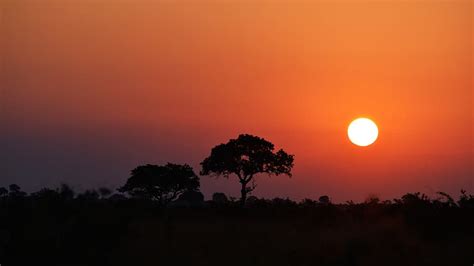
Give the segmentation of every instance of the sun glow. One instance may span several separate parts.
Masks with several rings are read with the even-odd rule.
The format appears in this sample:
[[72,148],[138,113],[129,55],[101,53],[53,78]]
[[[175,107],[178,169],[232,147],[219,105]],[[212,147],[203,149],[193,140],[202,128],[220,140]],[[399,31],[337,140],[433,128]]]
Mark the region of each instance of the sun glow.
[[376,124],[371,120],[367,118],[358,118],[351,122],[348,128],[348,137],[352,143],[358,146],[367,146],[373,144],[376,140],[378,136],[378,128]]

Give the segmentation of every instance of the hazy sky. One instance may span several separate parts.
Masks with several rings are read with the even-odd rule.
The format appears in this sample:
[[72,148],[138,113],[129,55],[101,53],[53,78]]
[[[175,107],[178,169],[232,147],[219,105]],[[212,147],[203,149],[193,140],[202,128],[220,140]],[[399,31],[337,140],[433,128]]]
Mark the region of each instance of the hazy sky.
[[[266,138],[295,156],[294,178],[260,176],[254,195],[267,197],[316,198],[325,193],[337,200],[361,200],[371,193],[386,198],[398,197],[407,192],[420,191],[431,195],[440,190],[455,193],[462,188],[474,192],[473,79],[473,1],[290,1],[252,0],[245,1],[45,0],[3,0],[0,4],[0,89],[0,187],[15,182],[29,191],[66,182],[79,189],[103,186],[117,187],[125,182],[131,169],[140,164],[173,162],[191,164],[199,173],[199,162],[209,154],[212,147],[242,133],[250,133]],[[374,146],[359,148],[350,143],[345,134],[349,121],[360,116],[370,117],[379,125],[380,137]],[[207,195],[219,191],[238,197],[238,181],[202,177],[202,191]]]

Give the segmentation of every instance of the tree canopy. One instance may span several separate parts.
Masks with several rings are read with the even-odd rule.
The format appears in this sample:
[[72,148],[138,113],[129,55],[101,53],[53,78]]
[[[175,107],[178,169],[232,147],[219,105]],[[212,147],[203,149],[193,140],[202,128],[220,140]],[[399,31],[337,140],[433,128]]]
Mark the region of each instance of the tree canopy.
[[[240,134],[237,139],[231,139],[227,143],[218,145],[211,150],[211,154],[201,163],[202,167],[201,175],[214,175],[228,177],[233,173],[237,176],[241,185],[241,200],[244,205],[247,194],[254,190],[256,186],[254,178],[255,174],[263,173],[271,175],[277,175],[284,174],[290,176],[294,160],[294,156],[287,153],[281,149],[275,152],[274,146],[271,142],[259,137],[247,134]],[[248,185],[252,180],[252,185],[250,188]]]
[[155,200],[164,205],[174,200],[187,191],[194,191],[198,189],[200,185],[199,179],[192,169],[189,165],[182,165],[169,163],[162,166],[149,164],[141,166],[139,166],[131,171],[131,176],[123,187],[119,188],[119,192],[125,192],[133,196],[148,199]]

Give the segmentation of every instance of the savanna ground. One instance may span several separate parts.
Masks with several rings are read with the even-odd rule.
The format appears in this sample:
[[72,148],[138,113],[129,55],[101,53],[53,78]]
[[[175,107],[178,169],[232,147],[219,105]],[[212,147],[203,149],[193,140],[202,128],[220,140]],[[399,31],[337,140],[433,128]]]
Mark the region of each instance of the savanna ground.
[[350,203],[340,204],[308,200],[297,203],[283,199],[266,200],[253,198],[242,208],[237,201],[212,201],[184,204],[163,208],[152,202],[115,197],[101,197],[97,195],[68,196],[60,193],[45,196],[7,195],[0,198],[0,262],[2,266],[15,265],[237,265],[438,265],[472,265],[474,261],[474,196],[465,195],[456,201],[449,198],[432,200],[418,194],[407,194],[398,200],[382,202],[375,199],[359,204]]

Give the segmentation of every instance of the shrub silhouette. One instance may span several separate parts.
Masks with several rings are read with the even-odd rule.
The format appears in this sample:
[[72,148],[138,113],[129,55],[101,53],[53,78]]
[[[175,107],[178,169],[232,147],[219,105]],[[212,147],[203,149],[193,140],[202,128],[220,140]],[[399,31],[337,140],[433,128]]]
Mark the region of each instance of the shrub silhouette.
[[127,193],[132,196],[156,201],[163,206],[178,198],[182,194],[188,191],[195,191],[199,189],[200,184],[198,176],[194,172],[192,168],[188,165],[181,165],[168,163],[168,164],[161,166],[147,164],[149,165],[140,166],[131,171],[131,176],[123,187],[119,188],[119,191]]
[[3,197],[8,195],[8,190],[4,187],[0,187],[0,197]]
[[321,196],[320,196],[318,200],[320,204],[327,205],[331,203],[329,196],[325,195]]
[[227,197],[224,193],[218,192],[214,193],[213,193],[212,197],[212,201],[215,203],[220,204],[224,204],[228,202],[229,201]]
[[464,208],[470,209],[474,209],[474,196],[472,195],[467,195],[465,190],[461,190],[461,194],[460,198],[457,203],[459,207]]
[[425,206],[430,204],[430,201],[428,196],[419,192],[415,192],[417,193],[408,193],[402,196],[401,199],[395,199],[395,202],[399,204],[403,204],[409,206]]
[[[271,175],[276,175],[285,174],[291,177],[291,172],[294,160],[294,156],[288,154],[281,149],[274,153],[274,145],[270,142],[262,138],[246,134],[242,134],[236,139],[232,139],[225,144],[221,144],[213,148],[210,155],[201,163],[202,167],[201,175],[214,175],[228,177],[233,174],[238,177],[241,187],[241,202],[244,206],[248,194],[255,190],[256,184],[254,178],[256,174],[265,173]],[[252,182],[251,186],[248,185]]]
[[55,190],[48,188],[44,188],[36,192],[31,194],[30,196],[35,199],[40,200],[58,200],[60,197],[59,193]]
[[109,197],[112,193],[112,190],[108,188],[104,187],[100,187],[98,190],[99,194],[100,194],[101,198],[105,198]]
[[93,189],[91,190],[87,190],[82,193],[78,194],[78,199],[85,201],[94,201],[98,200],[100,196],[97,190]]
[[204,205],[204,196],[201,192],[193,190],[189,190],[184,192],[179,196],[177,200],[173,202],[174,207],[175,206],[192,207],[199,207]]

